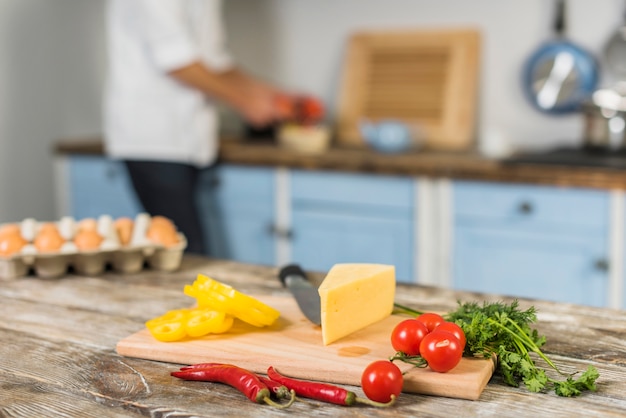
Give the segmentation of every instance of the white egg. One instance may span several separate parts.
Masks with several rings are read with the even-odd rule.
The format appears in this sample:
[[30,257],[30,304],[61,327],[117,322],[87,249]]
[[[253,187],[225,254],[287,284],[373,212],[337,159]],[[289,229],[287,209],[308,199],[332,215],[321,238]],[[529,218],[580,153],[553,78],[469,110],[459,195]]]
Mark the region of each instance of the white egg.
[[149,241],[146,236],[147,231],[150,224],[151,218],[149,214],[145,213],[141,213],[136,216],[133,229],[132,236],[130,242],[130,246],[146,245]]
[[37,228],[37,221],[33,218],[26,218],[21,222],[20,227],[20,231],[23,238],[27,241],[32,242],[36,236]]
[[62,236],[64,240],[68,241],[72,240],[75,234],[77,229],[77,225],[75,219],[70,216],[63,216],[58,222],[58,227],[60,235]]

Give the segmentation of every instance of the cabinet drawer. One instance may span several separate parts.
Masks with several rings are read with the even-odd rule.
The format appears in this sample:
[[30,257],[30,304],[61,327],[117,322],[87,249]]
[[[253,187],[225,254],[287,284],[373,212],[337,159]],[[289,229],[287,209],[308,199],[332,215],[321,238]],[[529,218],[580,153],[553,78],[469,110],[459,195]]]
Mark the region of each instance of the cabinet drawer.
[[215,193],[220,201],[225,202],[229,205],[243,205],[252,209],[256,206],[262,207],[268,204],[273,205],[274,188],[275,180],[274,170],[270,168],[244,167],[234,166],[221,166],[213,173],[216,177],[216,182]]
[[357,205],[361,206],[365,205],[386,208],[396,208],[410,210],[414,203],[413,183],[411,179],[387,176],[341,173],[333,173],[294,171],[291,178],[292,190],[292,198],[294,203],[310,201],[353,206]]
[[510,226],[518,224],[530,227],[534,226],[541,228],[546,226],[583,229],[590,228],[606,228],[609,211],[609,197],[607,192],[584,189],[569,189],[541,186],[487,184],[478,182],[455,182],[454,187],[454,220],[461,223],[469,221],[474,222],[482,220],[499,221],[506,223]]
[[71,156],[68,160],[70,198],[69,205],[70,215],[78,219],[87,218],[94,218],[104,214],[107,214],[115,218],[123,216],[133,217],[142,210],[141,206],[135,195],[125,167],[123,163],[98,156]]

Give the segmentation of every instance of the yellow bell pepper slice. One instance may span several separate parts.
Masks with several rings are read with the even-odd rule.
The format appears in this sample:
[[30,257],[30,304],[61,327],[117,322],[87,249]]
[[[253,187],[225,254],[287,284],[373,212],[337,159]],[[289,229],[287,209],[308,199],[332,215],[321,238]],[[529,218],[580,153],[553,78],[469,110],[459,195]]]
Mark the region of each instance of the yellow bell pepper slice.
[[227,315],[223,312],[213,310],[209,308],[197,308],[190,311],[190,314],[185,323],[185,329],[188,336],[196,338],[207,335],[207,334],[214,333],[221,331]]
[[185,286],[184,293],[195,298],[200,306],[208,307],[225,312],[236,317],[241,320],[254,326],[261,327],[273,324],[280,315],[279,311],[250,296],[243,294],[230,286],[203,275],[199,274],[193,284]]
[[187,333],[185,328],[185,324],[189,314],[189,310],[184,309],[170,311],[158,317],[152,319],[146,322],[146,327],[154,338],[160,341],[167,342],[177,341],[186,337]]

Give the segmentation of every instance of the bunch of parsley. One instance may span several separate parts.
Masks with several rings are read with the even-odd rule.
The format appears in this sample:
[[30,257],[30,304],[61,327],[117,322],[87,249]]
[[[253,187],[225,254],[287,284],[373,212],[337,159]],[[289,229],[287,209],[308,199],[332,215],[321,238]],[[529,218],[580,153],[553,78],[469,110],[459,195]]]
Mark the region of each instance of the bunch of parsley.
[[[489,357],[497,356],[497,370],[507,384],[517,387],[522,381],[531,392],[539,392],[553,388],[558,396],[578,396],[585,390],[595,391],[599,372],[590,364],[586,371],[576,378],[574,374],[564,374],[558,368],[539,348],[546,343],[546,338],[538,334],[537,330],[531,328],[531,324],[537,321],[536,312],[534,306],[524,311],[520,310],[518,301],[515,300],[509,304],[497,302],[479,304],[474,302],[458,303],[458,309],[444,316],[446,320],[457,323],[464,331],[467,341],[464,355]],[[548,376],[543,368],[539,367],[529,353],[533,353],[564,378],[556,379]],[[396,309],[406,313],[419,314],[419,312],[397,304]]]

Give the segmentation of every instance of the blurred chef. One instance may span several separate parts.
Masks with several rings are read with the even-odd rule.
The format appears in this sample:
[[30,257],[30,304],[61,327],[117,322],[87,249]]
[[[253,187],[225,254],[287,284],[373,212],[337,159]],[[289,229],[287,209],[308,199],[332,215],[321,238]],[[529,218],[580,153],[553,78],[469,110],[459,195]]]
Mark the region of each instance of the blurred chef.
[[209,254],[195,199],[197,182],[200,172],[215,163],[218,147],[218,118],[215,102],[220,101],[238,112],[250,126],[264,127],[281,118],[281,108],[276,106],[278,96],[289,95],[237,68],[225,47],[220,0],[109,0],[107,14],[109,65],[104,107],[105,133],[105,149],[108,156],[124,161],[137,196],[146,212],[170,218],[188,240],[187,252]]

